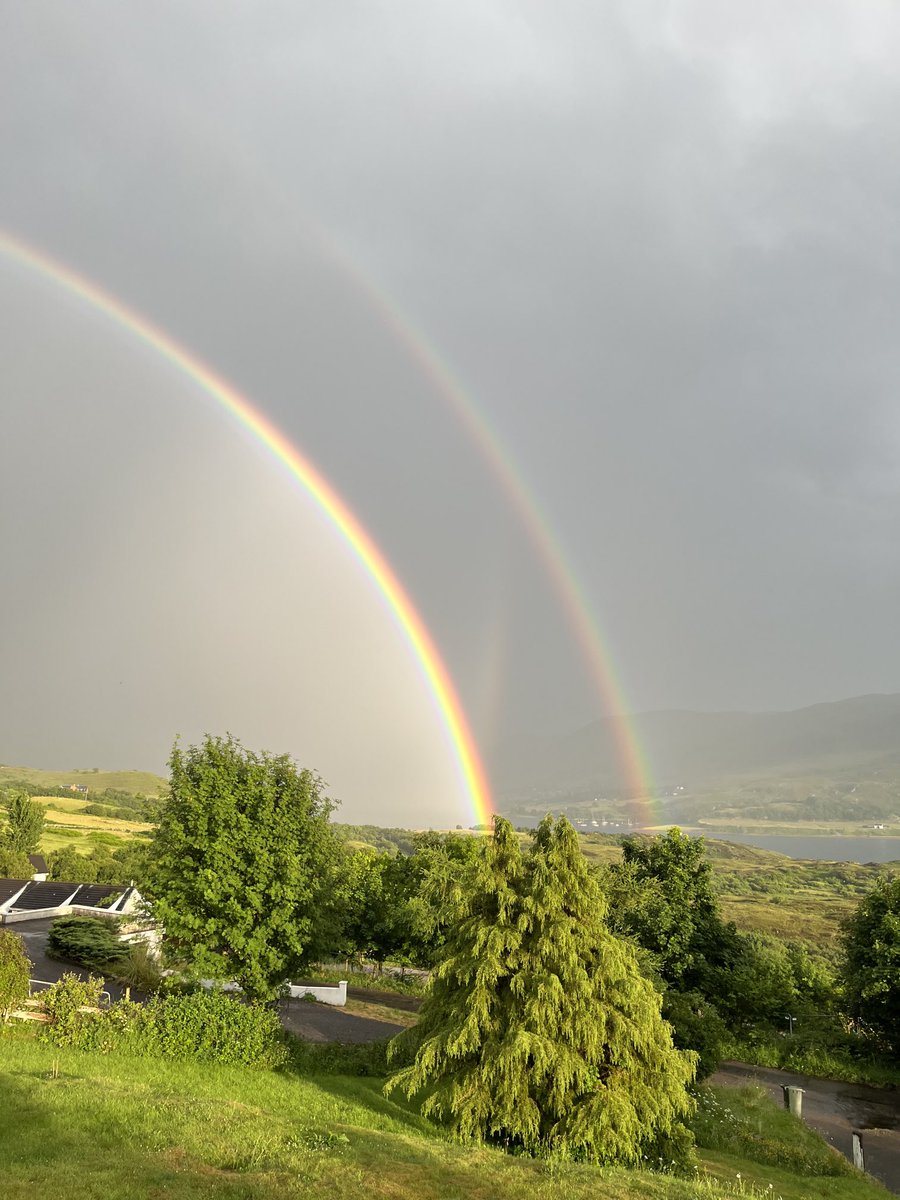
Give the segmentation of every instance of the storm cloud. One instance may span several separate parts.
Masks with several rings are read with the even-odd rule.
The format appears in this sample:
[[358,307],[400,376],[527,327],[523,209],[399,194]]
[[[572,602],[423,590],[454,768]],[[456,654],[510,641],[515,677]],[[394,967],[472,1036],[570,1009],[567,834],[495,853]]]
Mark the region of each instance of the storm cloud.
[[[166,330],[234,383],[312,458],[365,524],[409,591],[447,662],[484,755],[509,734],[576,729],[606,707],[546,564],[491,461],[415,348],[424,346],[476,408],[543,517],[600,629],[629,708],[772,709],[900,687],[898,316],[900,18],[890,4],[540,3],[38,3],[0,3],[0,226],[88,276]],[[3,348],[0,519],[2,577],[0,760],[37,765],[162,767],[172,738],[228,728],[251,745],[292,752],[328,778],[348,820],[468,820],[453,755],[432,699],[395,620],[321,515],[252,441],[157,356],[28,271],[0,261],[0,344]]]

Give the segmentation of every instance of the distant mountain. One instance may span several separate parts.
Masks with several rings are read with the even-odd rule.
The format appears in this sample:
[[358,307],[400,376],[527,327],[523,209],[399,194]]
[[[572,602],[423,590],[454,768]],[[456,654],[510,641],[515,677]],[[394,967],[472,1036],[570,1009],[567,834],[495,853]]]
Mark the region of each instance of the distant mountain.
[[[771,776],[778,773],[830,773],[849,766],[900,765],[900,694],[864,696],[785,712],[744,713],[740,712],[711,713],[675,710],[643,713],[627,718],[661,792],[684,786],[695,790],[742,777]],[[564,737],[524,738],[505,743],[491,758],[491,770],[501,808],[539,797],[622,796],[627,788],[617,748],[617,722],[603,719]]]

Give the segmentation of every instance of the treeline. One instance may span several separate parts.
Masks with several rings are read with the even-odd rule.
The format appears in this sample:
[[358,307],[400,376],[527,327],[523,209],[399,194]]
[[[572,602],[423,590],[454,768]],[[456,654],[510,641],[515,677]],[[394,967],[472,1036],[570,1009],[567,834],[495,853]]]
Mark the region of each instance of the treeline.
[[148,868],[149,843],[145,840],[136,840],[123,843],[114,848],[104,845],[96,846],[86,855],[69,846],[50,852],[46,857],[50,880],[124,886],[134,883],[140,888],[147,878]]
[[[759,820],[769,822],[806,820],[839,821],[865,820],[882,821],[897,819],[900,812],[896,796],[859,798],[848,795],[827,796],[809,795],[803,799],[787,801],[775,800],[757,805],[719,807],[716,815],[741,820]],[[708,818],[713,814],[707,813]]]
[[415,833],[407,829],[395,828],[385,828],[372,825],[356,825],[339,822],[334,822],[333,827],[338,837],[345,843],[353,843],[360,847],[367,847],[375,850],[392,854],[411,854],[415,849]]
[[[441,834],[335,824],[322,781],[284,756],[248,753],[234,739],[208,737],[201,746],[173,750],[170,784],[153,838],[79,855],[69,847],[49,855],[51,877],[114,884],[135,882],[152,903],[171,952],[208,978],[236,979],[252,999],[271,999],[284,979],[334,959],[431,968],[442,960],[491,839],[464,832]],[[866,868],[822,864],[819,870],[859,901],[856,926],[849,925],[838,961],[829,962],[799,942],[740,932],[721,915],[720,894],[703,842],[674,829],[661,838],[624,838],[621,861],[585,866],[603,900],[605,928],[634,947],[643,972],[661,994],[678,1046],[699,1051],[704,1071],[738,1043],[804,1037],[849,1057],[879,1054],[900,1058],[900,1030],[894,1031],[878,1007],[885,998],[900,1013],[900,954],[890,921],[900,922],[900,882],[886,872],[872,888],[865,888]],[[791,866],[765,871],[771,889],[793,878]],[[754,887],[753,877],[736,869],[726,877],[731,888]],[[878,940],[874,910],[881,904],[886,935]],[[861,915],[866,913],[865,956],[858,954]],[[808,886],[810,867],[797,865],[796,874]],[[534,834],[509,834],[527,847]],[[887,946],[880,962],[874,948]],[[862,966],[876,975],[863,980]]]
[[91,790],[87,794],[78,792],[67,786],[50,787],[23,781],[8,781],[0,791],[0,804],[6,807],[12,794],[18,792],[33,798],[38,797],[71,798],[89,797],[89,804],[81,811],[94,815],[141,821],[153,821],[159,800],[141,793],[132,793],[113,788],[107,788],[97,791]]

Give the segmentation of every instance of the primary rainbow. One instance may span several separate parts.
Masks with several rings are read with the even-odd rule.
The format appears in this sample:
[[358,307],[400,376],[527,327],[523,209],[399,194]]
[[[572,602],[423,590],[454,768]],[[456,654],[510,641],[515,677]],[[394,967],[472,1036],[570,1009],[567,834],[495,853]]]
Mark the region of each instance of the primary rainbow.
[[421,617],[379,548],[338,493],[304,455],[249,401],[193,354],[151,322],[83,276],[44,253],[0,230],[0,253],[74,295],[152,349],[216,401],[267,448],[314,501],[345,540],[378,589],[405,636],[432,693],[449,738],[476,824],[490,824],[494,812],[486,775],[466,717],[452,680]]

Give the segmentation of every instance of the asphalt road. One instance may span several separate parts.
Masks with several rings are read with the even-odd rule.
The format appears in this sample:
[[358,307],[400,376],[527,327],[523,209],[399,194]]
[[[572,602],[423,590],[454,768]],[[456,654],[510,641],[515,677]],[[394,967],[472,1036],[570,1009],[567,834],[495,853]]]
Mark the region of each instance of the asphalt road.
[[895,1090],[822,1079],[805,1075],[730,1062],[724,1064],[709,1080],[716,1085],[735,1086],[756,1083],[765,1088],[779,1104],[783,1103],[783,1085],[803,1087],[802,1115],[807,1124],[847,1157],[852,1159],[852,1131],[861,1130],[865,1160],[865,1169],[893,1192],[900,1194],[900,1094]]

